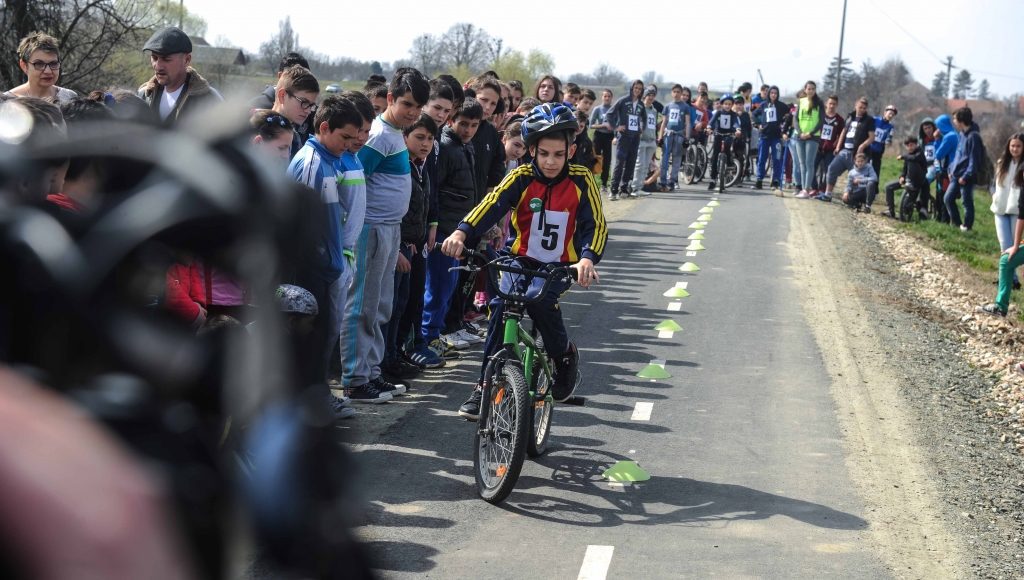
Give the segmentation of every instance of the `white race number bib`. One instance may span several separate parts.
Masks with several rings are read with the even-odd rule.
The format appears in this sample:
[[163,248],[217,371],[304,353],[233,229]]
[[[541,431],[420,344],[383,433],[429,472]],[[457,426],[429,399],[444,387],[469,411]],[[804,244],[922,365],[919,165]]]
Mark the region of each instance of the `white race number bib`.
[[628,115],[627,128],[628,131],[639,131],[639,119],[638,115],[631,114]]
[[727,115],[723,115],[719,117],[719,129],[731,129],[731,117]]
[[543,227],[541,227],[541,212],[535,212],[532,217],[531,228],[527,250],[527,255],[541,262],[548,263],[555,263],[561,261],[566,242],[565,238],[568,228],[569,212],[565,212],[549,210],[542,210],[546,213]]
[[823,125],[821,133],[821,138],[826,141],[831,140],[833,132],[834,126],[832,125]]
[[679,120],[680,113],[679,109],[675,108],[671,108],[669,111],[669,122],[672,124],[678,124]]
[[768,123],[772,123],[777,121],[777,110],[775,107],[765,108],[765,121]]
[[647,130],[656,130],[656,113],[652,113],[647,115]]

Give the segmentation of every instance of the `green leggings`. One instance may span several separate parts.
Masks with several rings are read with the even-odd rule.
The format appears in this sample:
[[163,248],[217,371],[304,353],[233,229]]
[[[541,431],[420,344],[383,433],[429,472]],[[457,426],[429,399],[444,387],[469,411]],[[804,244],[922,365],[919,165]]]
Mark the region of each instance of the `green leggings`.
[[1019,266],[1024,265],[1024,245],[1021,245],[1011,258],[1006,253],[1001,256],[999,264],[999,274],[998,293],[996,298],[996,302],[1001,310],[1005,313],[1008,309],[1013,286],[1014,272]]

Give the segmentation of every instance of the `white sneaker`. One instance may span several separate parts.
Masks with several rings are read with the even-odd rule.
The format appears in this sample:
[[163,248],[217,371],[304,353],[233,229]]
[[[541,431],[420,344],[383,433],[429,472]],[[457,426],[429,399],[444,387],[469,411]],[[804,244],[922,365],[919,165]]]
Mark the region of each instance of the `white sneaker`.
[[453,334],[471,345],[482,343],[484,342],[484,338],[482,338],[478,335],[471,332],[464,328]]
[[440,340],[448,346],[456,350],[463,350],[467,349],[471,346],[470,343],[460,337],[457,331],[456,333],[445,334],[440,336]]

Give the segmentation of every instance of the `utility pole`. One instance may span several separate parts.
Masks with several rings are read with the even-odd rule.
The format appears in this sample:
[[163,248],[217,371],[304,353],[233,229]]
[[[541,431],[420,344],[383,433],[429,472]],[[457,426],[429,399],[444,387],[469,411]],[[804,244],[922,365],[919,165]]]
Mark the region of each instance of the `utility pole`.
[[842,60],[843,60],[843,48],[845,32],[845,23],[847,8],[847,0],[844,0],[842,17],[841,32],[837,65],[835,83],[835,90],[836,94],[839,94],[841,86]]
[[947,75],[946,92],[947,98],[951,98],[951,71],[953,67],[952,63],[954,58],[951,56],[947,56]]
[[179,19],[178,28],[183,30],[184,5],[183,4],[184,0],[179,0]]

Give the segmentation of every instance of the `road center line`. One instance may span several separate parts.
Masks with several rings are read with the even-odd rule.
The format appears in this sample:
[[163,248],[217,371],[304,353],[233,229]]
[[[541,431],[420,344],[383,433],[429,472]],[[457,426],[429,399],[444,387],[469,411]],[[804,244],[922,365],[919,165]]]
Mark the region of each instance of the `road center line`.
[[680,302],[675,302],[668,304],[667,310],[670,311],[681,311],[682,303]]
[[693,257],[697,255],[697,252],[695,251],[688,251],[686,254],[687,257]]
[[637,402],[631,418],[634,421],[649,421],[653,410],[653,403],[649,402]]
[[669,339],[673,337],[674,335],[674,331],[668,330],[662,330],[664,331],[659,331],[658,339]]
[[610,565],[614,550],[614,546],[588,545],[584,558],[577,580],[606,580],[608,569]]
[[675,287],[678,288],[687,289],[688,287],[688,282],[684,281],[683,281],[675,283]]

